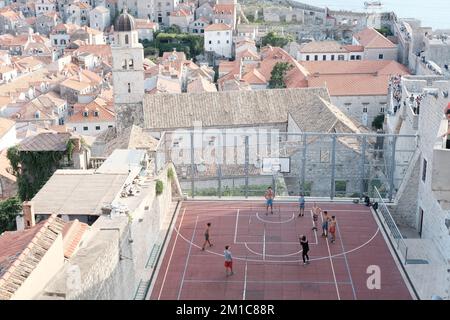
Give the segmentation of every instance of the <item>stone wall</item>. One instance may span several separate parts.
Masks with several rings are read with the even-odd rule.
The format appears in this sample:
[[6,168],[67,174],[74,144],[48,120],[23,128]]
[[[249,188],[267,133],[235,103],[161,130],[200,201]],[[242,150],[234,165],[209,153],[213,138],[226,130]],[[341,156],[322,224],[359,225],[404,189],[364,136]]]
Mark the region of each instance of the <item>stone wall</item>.
[[[348,116],[356,119],[364,125],[371,127],[372,122],[377,115],[382,114],[382,108],[387,109],[388,97],[386,96],[331,96],[332,103]],[[364,114],[363,109],[367,107],[367,113]]]
[[143,105],[141,102],[136,104],[127,104],[115,105],[116,119],[116,125],[118,132],[120,132],[134,124],[135,125],[143,127],[144,124]]
[[401,226],[405,226],[416,229],[418,227],[417,222],[418,224],[417,218],[418,188],[420,168],[419,155],[418,151],[416,155],[411,162],[404,179],[397,194],[397,204],[391,208],[391,213],[396,223]]
[[[305,176],[305,182],[311,185],[311,196],[324,197],[329,197],[331,189],[331,175],[332,171],[331,160],[332,146],[331,139],[327,137],[327,141],[319,140],[307,145]],[[360,190],[360,178],[359,165],[360,153],[346,146],[337,140],[336,143],[336,156],[335,181],[346,181],[346,186],[345,195],[359,194]],[[291,171],[290,175],[299,179],[302,175],[301,169],[303,164],[303,152],[301,149],[291,157]]]
[[427,172],[425,181],[419,180],[418,206],[424,210],[423,224],[423,237],[433,240],[443,255],[448,259],[450,258],[450,236],[447,228],[445,224],[445,220],[450,213],[449,211],[444,211],[437,201],[431,188],[431,174],[433,166],[433,149],[437,139],[437,135],[440,123],[443,118],[443,108],[449,103],[449,98],[443,98],[442,91],[449,90],[450,86],[448,82],[434,82],[434,87],[439,89],[438,99],[431,95],[427,95],[423,100],[419,120],[419,149],[421,150],[420,165],[421,169],[420,176],[422,179],[424,159],[427,161]]

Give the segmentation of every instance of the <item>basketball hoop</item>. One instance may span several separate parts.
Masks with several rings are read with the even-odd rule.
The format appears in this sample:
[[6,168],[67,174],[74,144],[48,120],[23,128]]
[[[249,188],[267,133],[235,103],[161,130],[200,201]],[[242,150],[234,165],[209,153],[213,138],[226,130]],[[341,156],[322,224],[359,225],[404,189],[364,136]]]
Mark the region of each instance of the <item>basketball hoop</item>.
[[279,164],[274,164],[271,166],[271,170],[273,174],[275,174],[281,171],[281,165]]
[[261,174],[266,175],[275,175],[279,173],[285,173],[290,172],[290,159],[288,158],[263,158],[261,169]]

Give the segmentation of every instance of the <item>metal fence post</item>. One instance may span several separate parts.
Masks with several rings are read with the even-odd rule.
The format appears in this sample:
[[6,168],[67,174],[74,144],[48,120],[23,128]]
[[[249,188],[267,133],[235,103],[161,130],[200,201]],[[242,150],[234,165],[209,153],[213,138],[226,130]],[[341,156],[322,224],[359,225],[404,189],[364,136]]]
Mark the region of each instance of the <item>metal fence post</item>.
[[218,185],[218,197],[221,198],[222,194],[222,171],[223,151],[223,144],[221,140],[222,136],[219,136],[217,148],[216,158],[217,164]]
[[332,139],[332,143],[331,162],[331,181],[330,196],[331,200],[333,200],[335,196],[335,180],[336,152],[336,135],[333,135]]
[[248,198],[249,177],[249,136],[246,135],[245,138],[245,165],[244,169],[245,175],[245,198]]
[[305,133],[303,136],[303,153],[302,157],[301,178],[300,183],[301,181],[301,186],[300,190],[302,194],[305,194],[305,190],[306,176],[305,178],[306,172],[306,165],[307,147],[307,136]]
[[365,162],[366,158],[365,157],[367,142],[367,138],[365,135],[363,138],[361,149],[360,169],[360,174],[361,178],[360,185],[360,199],[363,199],[364,192],[364,188],[365,168]]
[[389,190],[389,201],[391,202],[393,198],[393,194],[395,186],[395,173],[396,157],[395,159],[396,153],[396,147],[397,137],[395,136],[393,137],[392,146],[392,153],[390,167],[391,167],[390,170],[391,173],[389,179],[390,177]]
[[194,187],[195,189],[195,166],[194,151],[195,153],[194,146],[194,132],[191,132],[190,136],[191,144],[191,185],[192,198],[196,197],[195,196]]

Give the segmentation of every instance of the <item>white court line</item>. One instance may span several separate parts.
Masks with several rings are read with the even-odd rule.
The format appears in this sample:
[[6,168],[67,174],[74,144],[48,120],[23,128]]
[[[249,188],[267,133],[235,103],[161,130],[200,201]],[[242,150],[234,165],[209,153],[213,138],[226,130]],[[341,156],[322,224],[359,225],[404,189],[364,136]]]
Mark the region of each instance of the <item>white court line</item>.
[[[352,277],[349,265],[346,254],[344,254],[345,264],[346,262],[346,268],[349,276],[353,294],[354,299],[357,300],[356,292],[352,278]],[[343,242],[343,238],[339,228],[339,225],[337,219],[336,220],[336,228],[340,238],[341,246],[343,252],[345,252],[345,250]]]
[[234,238],[234,242],[236,245],[237,237],[238,224],[239,216],[239,211],[241,210],[237,209],[236,219],[235,230]]
[[[160,289],[158,297],[158,299],[159,301],[162,294],[162,290],[163,290],[170,265],[176,245],[178,238],[178,236],[180,236],[185,240],[183,236],[179,233],[176,227],[176,223],[175,222],[174,229],[177,233],[171,252],[168,263],[167,264],[166,269]],[[186,209],[184,209],[183,212],[179,225],[180,229],[184,218],[184,215],[186,211]]]
[[261,256],[263,256],[263,260],[265,260],[265,257],[280,257],[278,258],[284,257],[288,257],[297,255],[303,251],[301,250],[299,251],[294,253],[282,255],[273,255],[265,253],[265,250],[263,250],[263,254],[259,253],[255,251],[254,251],[248,247],[247,243],[244,243],[245,246],[247,250],[254,254]]
[[177,300],[180,300],[182,290],[187,269],[191,251],[193,242],[195,236],[198,223],[198,217],[197,215],[196,220],[191,241],[189,248],[188,253],[185,264],[185,266],[182,278],[181,283],[178,294]]
[[[328,231],[327,233],[327,238],[325,239],[329,255],[329,258],[333,275],[334,280],[336,289],[337,295],[338,300],[342,300],[340,299],[339,288],[337,282],[336,276],[334,268],[334,266],[331,255],[331,251],[329,246],[328,235]],[[323,224],[323,215],[321,215],[321,218]]]
[[256,217],[261,221],[265,223],[280,224],[287,223],[295,219],[295,215],[293,213],[290,219],[283,221],[270,221],[262,219],[259,215],[259,212],[256,212]]
[[[362,248],[369,244],[378,234],[380,230],[379,226],[376,231],[369,240],[359,246],[352,249],[346,252],[341,253],[330,256],[333,258],[341,257],[345,254],[349,254]],[[295,263],[302,262],[302,260],[268,260],[265,262],[274,263],[282,263],[280,264],[289,263]],[[263,262],[259,259],[248,259],[244,257],[235,256],[234,259],[236,260],[254,262]],[[191,244],[191,241],[182,235],[177,228],[174,227],[174,231],[186,242]],[[329,259],[329,256],[324,256],[322,257],[310,259],[310,261],[317,261],[322,260]],[[205,251],[214,255],[222,257],[223,254],[208,250]],[[198,244],[192,243],[193,246],[202,249]]]
[[[263,259],[265,262],[266,258],[265,260],[266,254],[266,231],[264,227],[263,242]],[[247,248],[247,245],[246,246]]]
[[[288,280],[284,280],[280,281],[274,280],[247,280],[246,283],[259,284],[265,283],[272,284],[333,284],[336,282],[328,281],[306,281],[298,280],[300,281]],[[212,280],[192,279],[188,279],[184,281],[187,283],[242,283],[245,281],[243,280]],[[351,284],[350,283],[350,282],[338,282],[338,284],[347,285]]]
[[246,300],[246,296],[247,280],[247,273],[248,267],[248,263],[246,260],[245,270],[244,281],[243,296],[243,300]]
[[[294,241],[276,242],[266,241],[266,244],[299,244],[299,242],[295,241],[294,243]],[[236,242],[236,244],[240,244],[244,245],[247,244],[253,245],[251,244],[263,244],[263,242],[259,241],[244,241],[242,242]],[[311,243],[314,244],[318,244],[316,243]]]

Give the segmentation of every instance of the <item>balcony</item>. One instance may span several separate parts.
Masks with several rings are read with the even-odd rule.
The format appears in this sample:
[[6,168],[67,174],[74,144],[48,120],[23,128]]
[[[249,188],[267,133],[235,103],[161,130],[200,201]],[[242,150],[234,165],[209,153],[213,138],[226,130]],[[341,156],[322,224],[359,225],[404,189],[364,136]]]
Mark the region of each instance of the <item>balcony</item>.
[[443,210],[450,210],[450,149],[445,149],[445,143],[446,137],[443,138],[442,136],[448,129],[448,120],[442,120],[435,146],[433,152],[433,163],[432,176],[431,187],[434,194],[436,198],[439,202]]

